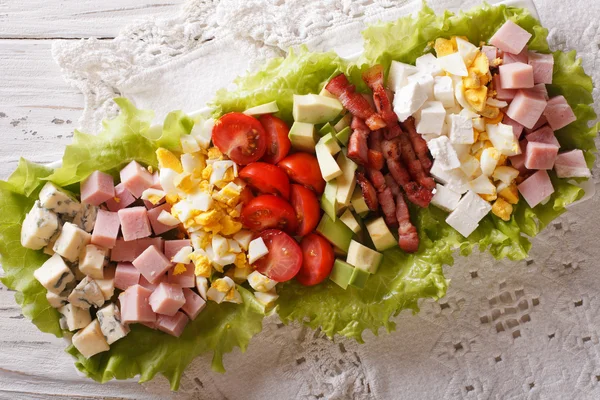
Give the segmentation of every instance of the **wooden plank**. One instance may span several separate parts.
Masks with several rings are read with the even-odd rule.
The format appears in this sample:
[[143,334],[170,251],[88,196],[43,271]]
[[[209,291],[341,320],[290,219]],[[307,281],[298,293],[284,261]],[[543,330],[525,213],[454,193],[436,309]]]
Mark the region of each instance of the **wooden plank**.
[[98,37],[115,37],[121,28],[138,19],[160,15],[164,17],[177,14],[184,0],[83,0],[62,2],[42,0],[0,0],[0,38],[77,38],[93,36]]

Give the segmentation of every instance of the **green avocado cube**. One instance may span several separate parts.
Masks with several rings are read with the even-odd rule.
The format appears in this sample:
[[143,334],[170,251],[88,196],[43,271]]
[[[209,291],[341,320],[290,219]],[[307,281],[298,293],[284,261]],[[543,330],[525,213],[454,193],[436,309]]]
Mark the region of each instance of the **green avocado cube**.
[[329,278],[331,280],[344,289],[348,287],[354,272],[355,268],[350,265],[342,260],[336,259]]
[[350,279],[350,285],[358,288],[363,289],[365,286],[370,274],[367,272],[359,268],[354,268],[354,270]]
[[318,132],[321,137],[326,136],[324,135],[330,134],[333,136],[335,136],[337,132],[335,130],[332,125],[328,122],[320,128]]
[[324,214],[316,229],[316,231],[324,237],[331,243],[345,253],[347,253],[353,236],[353,232],[341,221],[338,218],[335,222],[326,214]]
[[345,127],[340,131],[336,133],[336,136],[337,140],[345,146],[347,146],[351,132],[351,131],[350,127]]

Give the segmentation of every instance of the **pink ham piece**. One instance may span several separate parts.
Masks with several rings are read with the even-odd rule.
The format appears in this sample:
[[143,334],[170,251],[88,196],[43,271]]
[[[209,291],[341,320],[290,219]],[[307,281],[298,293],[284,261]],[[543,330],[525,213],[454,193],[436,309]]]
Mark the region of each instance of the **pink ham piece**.
[[139,285],[133,285],[124,291],[119,297],[122,321],[125,323],[148,323],[152,325],[156,320],[156,314],[152,309],[149,303],[149,298],[153,292]]
[[546,107],[546,101],[541,95],[525,90],[519,90],[510,104],[506,113],[510,118],[528,128],[532,128],[540,118]]
[[546,125],[539,129],[526,135],[526,139],[530,142],[537,142],[549,144],[554,145],[560,148],[560,144],[551,128]]
[[522,51],[532,35],[524,29],[510,20],[507,20],[492,37],[488,42],[501,50],[509,53],[518,54]]
[[132,262],[133,264],[148,281],[152,283],[159,281],[169,268],[171,266],[171,262],[167,259],[163,253],[158,250],[155,246],[150,246]]
[[513,135],[514,133],[515,138],[519,139],[521,136],[524,128],[523,126],[506,115],[504,115],[502,123],[506,125],[508,125],[512,126],[513,130]]
[[195,286],[195,274],[194,267],[191,263],[186,265],[186,271],[178,275],[174,275],[174,268],[170,269],[167,274],[167,282],[172,284],[176,284],[184,288],[190,288]]
[[493,76],[493,80],[494,88],[496,92],[496,98],[499,100],[511,101],[516,95],[517,90],[513,89],[503,89],[501,86],[500,77],[501,76],[497,74]]
[[544,100],[549,100],[548,92],[546,86],[546,84],[542,83],[537,83],[530,89],[529,90],[536,93],[543,95],[543,97],[546,99]]
[[130,208],[122,209],[117,212],[120,220],[123,237],[125,241],[129,241],[150,236],[152,232],[146,209],[143,207],[134,207]]
[[165,282],[166,281],[166,277],[164,274],[157,282],[153,283],[150,283],[143,275],[141,276],[138,284],[150,290],[154,291],[158,286],[161,282]]
[[517,54],[509,53],[504,53],[503,56],[503,65],[519,62],[527,64],[529,60],[528,49],[526,45],[521,52]]
[[519,144],[521,150],[521,154],[514,156],[509,157],[512,166],[516,169],[522,173],[526,172],[527,168],[525,167],[525,163],[526,149],[528,141],[526,139],[522,139]]
[[100,171],[95,171],[83,181],[81,185],[81,201],[90,204],[97,206],[108,200],[113,198],[115,194],[114,187],[114,182],[112,176]]
[[558,155],[555,161],[554,167],[558,177],[561,178],[587,178],[591,177],[591,173],[588,167],[582,150],[572,150]]
[[556,96],[549,100],[543,114],[546,117],[551,128],[556,131],[575,121],[576,117],[572,109],[563,96]]
[[491,63],[493,61],[497,58],[498,58],[498,52],[496,47],[492,46],[485,45],[481,47],[481,52],[483,52],[486,56],[487,57],[489,62]]
[[93,230],[91,242],[93,244],[111,249],[115,247],[116,242],[120,226],[120,220],[118,215],[116,212],[112,212],[99,209],[97,214],[97,218]]
[[111,251],[110,257],[111,261],[117,261],[130,262],[134,260],[137,256],[136,251],[136,243],[131,241],[127,242],[120,238],[116,240],[115,245]]
[[518,185],[518,189],[521,194],[532,209],[539,204],[554,192],[553,186],[549,176],[546,170],[540,170],[535,173]]
[[143,191],[153,186],[155,183],[152,175],[136,161],[132,161],[124,168],[120,172],[121,181],[131,194],[137,198],[141,197]]
[[151,246],[155,246],[160,252],[164,252],[164,239],[160,237],[153,237],[151,238],[145,238],[139,239],[134,242],[136,247],[135,257],[137,257],[141,254],[148,248]]
[[152,293],[149,299],[150,307],[151,305],[153,311],[159,314],[170,316],[174,316],[177,312],[186,302],[181,286],[161,282]]
[[184,288],[183,292],[185,299],[185,304],[180,309],[193,321],[205,307],[206,303],[204,299],[192,290],[188,288]]
[[188,239],[184,239],[182,240],[166,240],[164,246],[164,253],[166,257],[170,260],[180,249],[187,246],[191,246],[191,241]]
[[526,148],[525,167],[532,170],[549,170],[553,168],[558,153],[559,147],[553,144],[529,141]]
[[182,334],[185,327],[189,321],[189,319],[183,312],[178,312],[175,316],[171,316],[159,315],[157,320],[156,327],[160,330],[173,336],[178,337]]
[[111,211],[116,212],[121,209],[125,208],[134,203],[136,199],[125,187],[123,183],[119,183],[114,189],[115,193],[113,197],[105,201],[107,208]]
[[552,84],[552,82],[554,59],[552,54],[542,54],[534,52],[529,52],[529,58],[528,62],[533,68],[534,79],[534,83]]
[[140,272],[130,263],[123,262],[119,262],[115,270],[114,282],[114,286],[119,289],[124,290],[130,287],[139,283],[140,277]]
[[534,84],[533,68],[529,65],[521,62],[516,62],[505,65],[500,65],[499,68],[500,84],[503,89],[517,89],[532,88]]
[[545,125],[547,124],[547,120],[545,116],[543,115],[542,115],[535,124],[532,128],[526,128],[524,129],[527,135],[539,129]]
[[178,225],[172,226],[166,225],[161,223],[158,219],[159,215],[163,210],[169,212],[170,212],[171,208],[169,204],[165,203],[165,204],[158,206],[148,210],[148,218],[150,222],[153,231],[155,235],[159,235],[170,230],[174,229],[178,227]]

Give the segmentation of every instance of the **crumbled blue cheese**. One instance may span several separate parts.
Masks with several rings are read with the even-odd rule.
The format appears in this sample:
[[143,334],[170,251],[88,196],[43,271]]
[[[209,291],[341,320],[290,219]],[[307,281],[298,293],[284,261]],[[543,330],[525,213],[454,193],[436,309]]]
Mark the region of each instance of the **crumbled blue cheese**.
[[108,250],[105,248],[91,244],[87,244],[84,248],[79,258],[79,270],[86,275],[94,279],[104,279],[104,268],[108,261]]
[[130,331],[129,327],[122,322],[120,312],[117,306],[111,303],[98,311],[96,315],[99,322],[101,331],[109,345],[126,336]]
[[93,306],[98,307],[102,306],[105,302],[104,295],[95,281],[89,277],[85,277],[75,288],[68,297],[68,301],[75,306],[84,309],[88,309]]
[[107,301],[113,297],[115,288],[114,285],[114,278],[109,278],[111,279],[99,279],[95,280],[95,281],[103,295],[104,296],[104,300]]
[[63,226],[61,233],[55,243],[53,250],[69,261],[74,262],[78,259],[81,252],[86,245],[90,243],[91,239],[91,235],[74,224],[66,222]]
[[49,291],[46,293],[46,297],[51,307],[56,308],[60,308],[67,304],[67,296],[65,292],[58,294]]
[[50,292],[58,294],[64,291],[68,283],[74,280],[75,277],[60,255],[56,254],[50,258],[39,268],[34,273],[34,277]]
[[40,202],[42,207],[59,214],[63,214],[68,218],[74,218],[80,210],[81,204],[72,196],[60,189],[50,182],[47,182],[40,192],[39,196]]
[[59,217],[54,213],[42,207],[39,201],[36,201],[34,205],[23,221],[21,232],[21,243],[23,247],[36,250],[41,249],[46,246],[60,229]]
[[89,358],[96,354],[109,350],[110,348],[101,330],[99,320],[96,319],[80,331],[75,334],[72,339],[72,342],[75,347],[84,357]]
[[92,233],[96,220],[98,212],[98,207],[86,203],[82,203],[79,212],[74,216],[73,223],[83,230],[89,233]]
[[68,304],[58,309],[59,313],[63,315],[66,322],[67,327],[69,331],[74,331],[86,327],[91,321],[91,316],[89,310],[85,309],[82,309],[71,304]]

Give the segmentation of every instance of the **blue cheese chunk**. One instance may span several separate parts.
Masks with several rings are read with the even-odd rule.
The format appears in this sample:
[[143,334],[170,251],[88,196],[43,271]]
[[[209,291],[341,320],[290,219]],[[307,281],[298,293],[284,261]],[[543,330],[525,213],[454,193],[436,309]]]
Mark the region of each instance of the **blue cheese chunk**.
[[129,327],[122,322],[120,312],[118,308],[115,304],[112,303],[100,309],[97,313],[97,318],[99,322],[101,330],[106,340],[109,345],[126,336],[130,332]]
[[92,233],[96,220],[98,212],[98,207],[86,203],[82,203],[79,212],[74,216],[73,223],[83,230],[89,233]]
[[114,278],[109,278],[111,279],[100,279],[96,280],[96,284],[97,284],[104,297],[104,300],[107,301],[113,297],[115,288],[114,285]]
[[58,294],[49,291],[46,293],[46,297],[51,307],[56,308],[60,308],[67,304],[67,296],[65,292]]
[[96,354],[109,350],[110,348],[101,330],[99,320],[96,319],[85,327],[85,328],[75,334],[72,339],[72,342],[75,347],[84,357],[89,358]]
[[84,248],[79,258],[79,270],[86,275],[94,279],[104,279],[104,268],[108,261],[107,257],[108,253],[108,249],[92,244],[87,244]]
[[75,288],[68,297],[68,301],[75,306],[84,309],[88,309],[93,306],[98,307],[102,306],[105,302],[104,295],[95,281],[89,277],[85,277]]
[[42,207],[58,214],[61,214],[68,218],[74,218],[79,211],[80,211],[81,205],[75,198],[59,188],[50,182],[47,182],[41,190],[39,195],[40,203]]
[[67,222],[63,226],[61,233],[55,243],[53,250],[69,261],[74,262],[78,259],[81,252],[86,245],[90,243],[91,239],[91,235],[80,228],[77,225]]
[[50,258],[39,268],[34,273],[34,277],[50,292],[58,294],[64,291],[68,283],[74,280],[74,275],[61,257],[57,253]]
[[26,248],[37,250],[41,249],[50,243],[52,238],[56,235],[60,228],[59,218],[56,214],[42,207],[39,201],[36,201],[34,205],[23,221],[21,232],[21,245]]
[[77,307],[72,304],[68,304],[58,309],[58,312],[63,315],[68,331],[74,331],[86,327],[91,321],[91,316],[89,310]]

